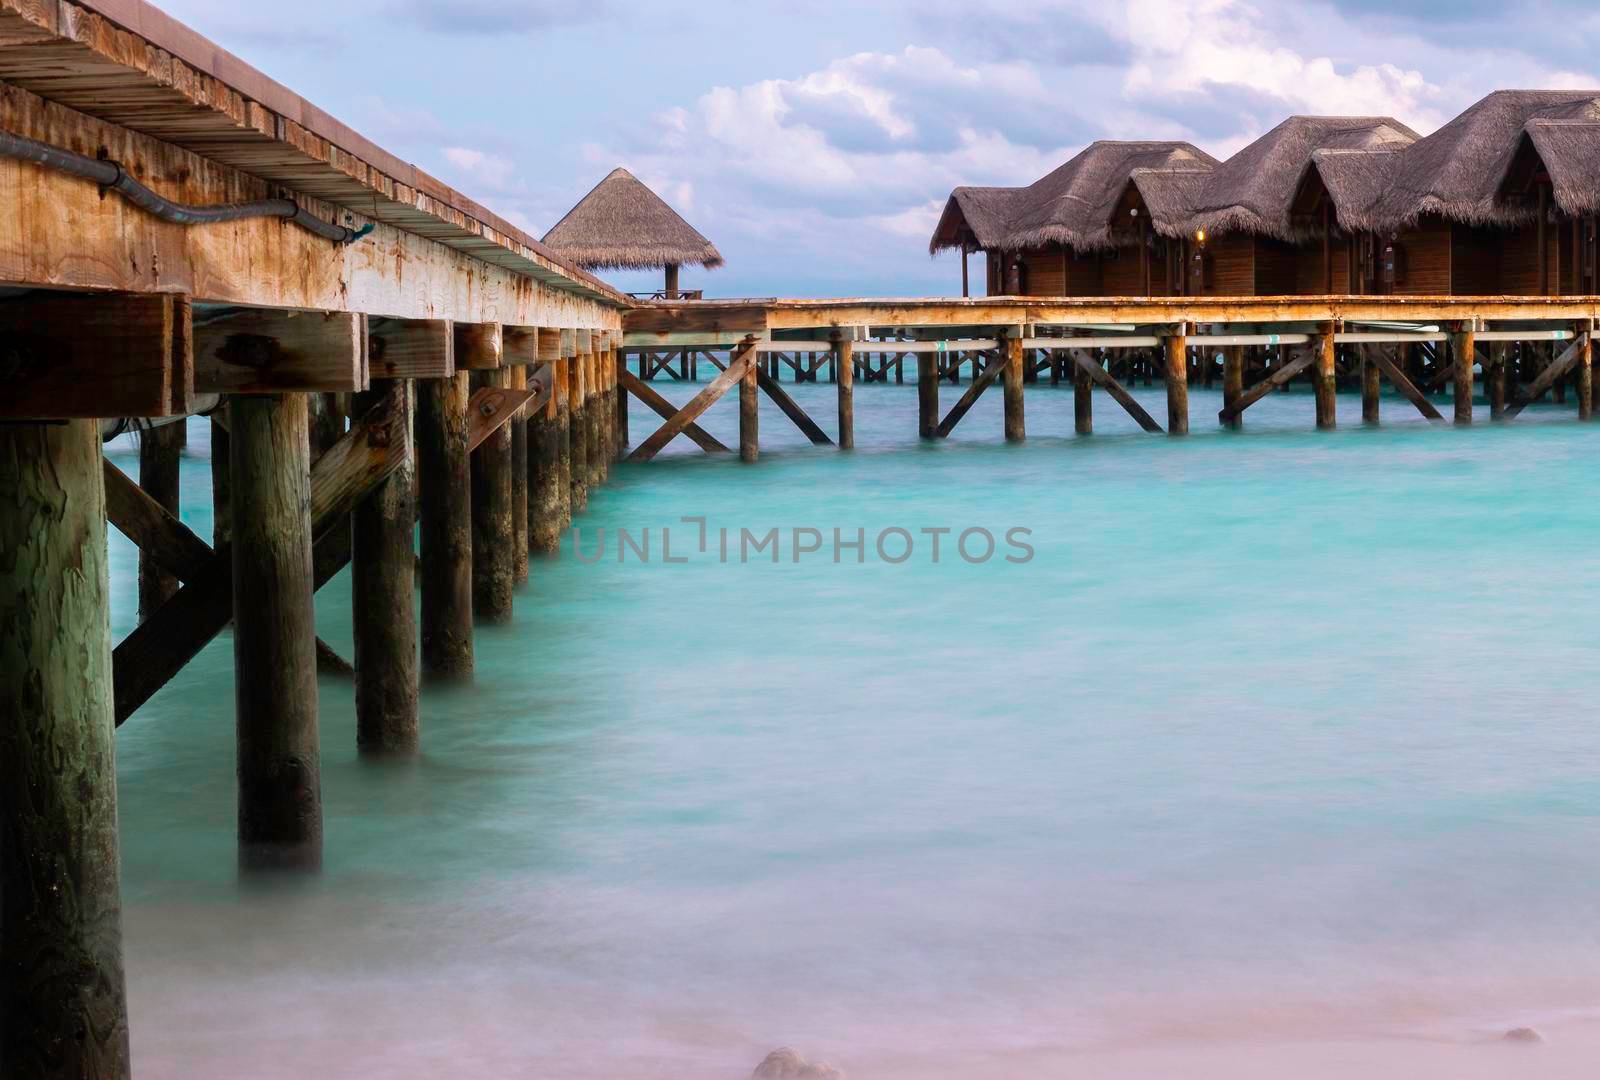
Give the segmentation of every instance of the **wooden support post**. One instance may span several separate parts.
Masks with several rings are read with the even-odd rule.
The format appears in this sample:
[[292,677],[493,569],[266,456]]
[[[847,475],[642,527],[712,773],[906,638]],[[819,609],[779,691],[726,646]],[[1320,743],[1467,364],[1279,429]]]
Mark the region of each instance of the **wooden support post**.
[[76,420],[60,425],[0,425],[0,906],[0,1061],[8,1078],[83,1077],[123,1080],[130,1076],[128,1023],[122,955],[107,547],[100,439],[96,420]]
[[854,370],[853,341],[844,337],[839,331],[831,333],[836,380],[838,428],[838,444],[840,449],[849,450],[854,448],[853,429],[853,392]]
[[231,540],[231,479],[229,461],[230,439],[224,422],[216,415],[209,420],[213,522],[213,547],[220,548]]
[[628,460],[636,462],[645,462],[650,460],[677,435],[681,433],[730,389],[745,376],[748,369],[756,363],[757,354],[752,347],[736,350],[729,365],[630,454]]
[[[587,504],[589,477],[587,423],[588,419],[587,396],[587,366],[585,354],[575,343],[568,362],[570,408],[569,413],[570,507],[574,515],[584,509]],[[577,331],[574,336],[586,335],[588,331]]]
[[313,584],[308,410],[304,394],[235,397],[230,400],[231,468],[235,500],[232,544],[237,756],[239,857],[241,868],[284,867],[315,869],[321,864],[322,832]]
[[1223,384],[1224,412],[1230,416],[1223,421],[1226,426],[1234,430],[1242,428],[1242,412],[1230,412],[1236,405],[1244,390],[1245,347],[1240,345],[1231,345],[1224,348],[1224,375]]
[[528,424],[528,525],[530,554],[553,555],[558,554],[564,521],[563,511],[567,486],[561,471],[561,443],[558,417],[564,405],[564,377],[557,369],[560,361],[555,361],[545,375],[549,378],[552,393],[545,405],[534,413]]
[[1380,422],[1380,399],[1381,387],[1379,367],[1370,354],[1374,351],[1387,347],[1382,344],[1359,344],[1362,385],[1362,416],[1364,424],[1375,425]]
[[[1336,345],[1333,324],[1324,324],[1321,333],[1314,337],[1311,344],[1317,355],[1314,371],[1315,422],[1318,430],[1330,430],[1336,428]],[[1329,264],[1331,276],[1331,260]]]
[[[514,536],[512,520],[512,458],[509,425],[501,425],[472,453],[470,461],[471,491],[471,554],[473,615],[479,621],[501,623],[511,620],[514,583]],[[507,388],[506,369],[473,371],[472,389]]]
[[[178,420],[139,433],[139,485],[159,504],[174,514],[178,514],[180,497],[180,464],[182,452],[186,445],[186,422]],[[166,602],[178,589],[178,580],[153,561],[147,552],[140,551],[138,571],[139,618],[142,622]]]
[[363,389],[368,379],[360,315],[344,312],[302,312],[237,308],[203,314],[194,321],[193,338],[195,357],[194,385],[198,392],[265,393],[292,391],[348,392]]
[[[757,461],[759,454],[759,363],[753,362],[747,364],[739,380],[740,458],[748,463]],[[754,340],[746,337],[743,348],[752,357],[756,357]]]
[[[528,409],[525,404],[509,424],[511,444],[511,493],[513,582],[517,585],[525,584],[529,577],[529,432]],[[511,388],[515,390],[526,390],[528,369],[522,365],[509,368]]]
[[1314,365],[1318,359],[1318,351],[1309,347],[1302,350],[1295,359],[1282,363],[1269,374],[1238,396],[1232,404],[1226,404],[1219,414],[1219,420],[1225,425],[1229,425],[1249,407],[1274,390],[1282,388],[1297,375]]
[[[1398,362],[1390,360],[1380,348],[1369,353],[1370,358],[1384,374],[1388,376],[1396,389],[1412,403],[1424,417],[1431,421],[1442,422],[1443,418],[1433,404],[1416,386]],[[1402,351],[1413,347],[1408,342],[1400,346]]]
[[1491,341],[1488,345],[1488,359],[1486,374],[1490,412],[1490,419],[1495,420],[1503,419],[1508,401],[1507,391],[1508,373],[1510,362],[1508,343]]
[[1188,434],[1187,340],[1185,335],[1180,332],[1163,337],[1166,377],[1166,393],[1168,409],[1167,434],[1172,435],[1184,435]]
[[1015,442],[1025,440],[1023,365],[1023,353],[1022,340],[1019,332],[1015,332],[1004,339],[1005,361],[1003,396],[1004,412],[1004,436],[1007,441]]
[[1090,435],[1093,431],[1093,385],[1091,375],[1082,365],[1073,364],[1074,421],[1076,435]]
[[1472,423],[1473,367],[1476,360],[1474,331],[1470,328],[1451,333],[1450,340],[1454,377],[1453,420],[1458,426]]
[[[622,386],[665,420],[672,420],[679,410],[648,385],[637,380],[630,372],[620,372]],[[707,453],[729,453],[730,449],[695,423],[689,423],[682,433]]]
[[614,363],[615,399],[616,460],[621,460],[631,442],[629,422],[629,409],[630,397],[623,385],[623,376],[627,374],[625,356],[619,349]]
[[1591,420],[1593,415],[1593,392],[1592,337],[1588,324],[1576,327],[1579,354],[1575,362],[1576,380],[1576,392],[1578,400],[1578,419],[1583,420]]
[[586,442],[585,459],[588,471],[587,489],[591,492],[598,489],[604,482],[607,472],[607,463],[601,430],[601,426],[605,411],[600,372],[599,332],[591,332],[591,345],[585,357],[585,384],[586,396],[584,434]]
[[[414,528],[417,514],[414,494],[416,458],[409,446],[400,465],[353,509],[352,516],[351,591],[352,595],[358,752],[367,756],[415,754],[419,745],[419,685],[418,634],[413,604],[415,587]],[[353,412],[358,416],[391,396],[400,399],[402,418],[398,429],[410,438],[413,388],[410,382],[378,380],[369,391],[356,396]]]
[[939,422],[939,399],[937,378],[938,354],[926,352],[916,353],[919,418],[919,438],[933,439]]
[[473,672],[471,494],[466,406],[470,395],[469,375],[465,371],[449,378],[420,381],[417,405],[417,463],[420,479],[421,656],[424,673],[436,677],[466,677]]
[[558,533],[569,524],[574,516],[571,429],[572,389],[571,358],[563,354],[553,362],[552,371],[553,400],[556,404],[555,421],[556,432],[554,437],[557,492],[556,496],[559,502]]

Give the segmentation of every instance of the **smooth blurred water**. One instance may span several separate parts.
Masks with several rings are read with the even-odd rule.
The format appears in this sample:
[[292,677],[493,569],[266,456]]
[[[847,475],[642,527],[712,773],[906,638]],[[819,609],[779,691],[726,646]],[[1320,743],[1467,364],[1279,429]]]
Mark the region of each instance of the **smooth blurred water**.
[[[321,681],[326,870],[306,882],[239,882],[234,868],[231,638],[223,637],[126,725],[118,737],[128,964],[135,1048],[143,1075],[285,1077],[739,1077],[784,1042],[864,1076],[1082,1075],[1097,1051],[1241,1039],[1376,1037],[1380,1061],[1418,1039],[1468,1045],[1519,1023],[1587,1016],[1600,999],[1600,732],[1593,613],[1600,604],[1600,503],[1592,489],[1600,427],[1577,424],[1569,408],[1533,407],[1516,424],[1434,429],[1391,397],[1380,430],[1360,428],[1358,400],[1340,397],[1338,432],[1314,433],[1308,394],[1273,395],[1250,410],[1244,434],[1214,429],[1220,394],[1194,389],[1190,439],[1147,436],[1098,393],[1094,438],[1073,438],[1071,388],[1029,387],[1027,444],[1000,443],[999,393],[987,394],[946,444],[916,442],[914,385],[857,387],[857,452],[813,448],[766,402],[760,465],[706,457],[684,442],[648,466],[620,466],[580,520],[586,554],[606,529],[607,558],[537,562],[511,626],[480,629],[474,683],[423,692],[424,755],[409,766],[358,762],[349,685]],[[732,529],[1028,528],[1031,562],[881,561],[874,555],[723,563],[694,549],[689,514]],[[192,425],[183,518],[210,537],[206,430]],[[320,634],[349,655],[349,580],[341,575],[317,596]],[[136,576],[132,548],[113,535],[114,633],[132,628]],[[652,563],[616,562],[615,529],[653,535]],[[797,399],[832,431],[833,387],[793,387]],[[724,402],[702,424],[734,445],[737,410]],[[688,563],[660,562],[661,528]],[[1196,1075],[1167,1065],[1115,1075]],[[1137,394],[1163,418],[1161,386]],[[655,424],[635,405],[635,441]],[[1520,1057],[1499,1075],[1535,1075]]]

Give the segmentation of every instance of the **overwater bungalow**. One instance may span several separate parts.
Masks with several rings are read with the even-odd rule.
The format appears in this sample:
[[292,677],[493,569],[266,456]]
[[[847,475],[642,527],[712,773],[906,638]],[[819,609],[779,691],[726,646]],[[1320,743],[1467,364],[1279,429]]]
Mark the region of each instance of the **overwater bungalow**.
[[1379,278],[1382,291],[1405,293],[1533,295],[1594,292],[1594,217],[1600,194],[1594,164],[1600,153],[1600,97],[1591,92],[1510,90],[1491,93],[1434,133],[1403,150],[1365,208],[1351,207],[1349,226],[1379,238],[1398,255]]
[[954,248],[962,251],[963,295],[971,295],[966,256],[978,250],[986,254],[986,295],[1170,295],[1182,291],[1182,241],[1176,229],[1168,235],[1151,225],[1149,207],[1172,211],[1175,192],[1181,192],[1195,174],[1211,170],[1216,160],[1190,143],[1171,141],[1097,141],[1036,183],[1025,187],[957,188],[950,196],[929,245],[931,254]]
[[[658,195],[625,168],[615,168],[546,233],[541,243],[586,269],[661,269],[665,273],[660,298],[680,298],[679,273],[681,266],[696,265],[712,270],[725,262],[715,246]],[[688,298],[699,299],[698,291]]]
[[[1332,201],[1314,186],[1309,192],[1302,182],[1315,161],[1340,163],[1340,153],[1388,153],[1416,142],[1417,134],[1392,117],[1343,117],[1297,116],[1287,119],[1216,167],[1194,197],[1185,231],[1195,242],[1190,277],[1196,295],[1307,295],[1349,292],[1359,280],[1348,229],[1338,221]],[[1334,184],[1359,174],[1351,167]]]

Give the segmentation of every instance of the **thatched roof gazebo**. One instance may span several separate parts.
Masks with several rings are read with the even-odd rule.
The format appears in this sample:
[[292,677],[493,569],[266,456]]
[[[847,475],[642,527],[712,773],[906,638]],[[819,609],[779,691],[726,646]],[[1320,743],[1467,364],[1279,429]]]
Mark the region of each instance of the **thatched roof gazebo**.
[[624,168],[615,168],[546,233],[542,243],[586,269],[665,269],[665,296],[675,298],[679,295],[678,272],[681,265],[698,265],[710,269],[723,265],[723,258],[713,244],[689,224],[659,196]]

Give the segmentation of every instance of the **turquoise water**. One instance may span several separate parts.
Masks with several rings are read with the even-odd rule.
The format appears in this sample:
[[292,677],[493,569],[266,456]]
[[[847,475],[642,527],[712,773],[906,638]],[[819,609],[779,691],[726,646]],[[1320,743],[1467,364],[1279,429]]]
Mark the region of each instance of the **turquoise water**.
[[[1190,439],[1144,436],[1101,394],[1094,439],[1073,438],[1070,388],[1029,387],[1027,444],[1001,444],[998,392],[985,397],[946,444],[916,442],[914,386],[857,388],[857,453],[812,448],[768,403],[757,467],[679,447],[648,466],[620,466],[579,521],[586,555],[606,529],[606,558],[537,563],[510,627],[481,629],[473,684],[424,691],[422,759],[381,767],[356,760],[351,690],[334,678],[321,681],[326,870],[312,881],[241,884],[234,863],[231,642],[225,635],[118,733],[127,947],[135,1049],[142,1075],[266,1077],[741,1077],[775,1045],[830,1059],[856,1077],[1202,1075],[1218,1047],[1247,1047],[1215,1075],[1246,1076],[1267,1045],[1361,1046],[1363,1068],[1395,1067],[1422,1046],[1476,1054],[1487,1075],[1555,1075],[1562,1039],[1508,1057],[1489,1039],[1521,1023],[1577,1033],[1600,1001],[1600,730],[1593,613],[1600,605],[1600,502],[1590,490],[1600,430],[1553,406],[1531,408],[1517,424],[1434,429],[1389,397],[1382,429],[1361,429],[1358,400],[1340,397],[1340,431],[1316,434],[1307,393],[1275,394],[1251,409],[1244,434],[1214,430],[1219,393],[1192,390]],[[722,562],[684,515],[735,530],[866,530],[865,562],[815,555]],[[927,528],[1027,529],[1031,561],[879,560],[871,536]],[[183,517],[210,536],[205,429],[192,426]],[[340,576],[318,595],[320,634],[350,655],[349,584]],[[114,633],[128,632],[135,603],[133,551],[113,533]],[[616,529],[652,533],[651,562],[616,561]],[[832,386],[795,387],[795,397],[832,430]],[[724,402],[703,424],[731,444],[737,411]],[[1318,1074],[1312,1053],[1273,1076]],[[660,561],[662,528],[688,562]],[[1174,1047],[1166,1065],[1124,1057]],[[1164,418],[1160,385],[1137,394]],[[654,426],[636,407],[634,440]]]

